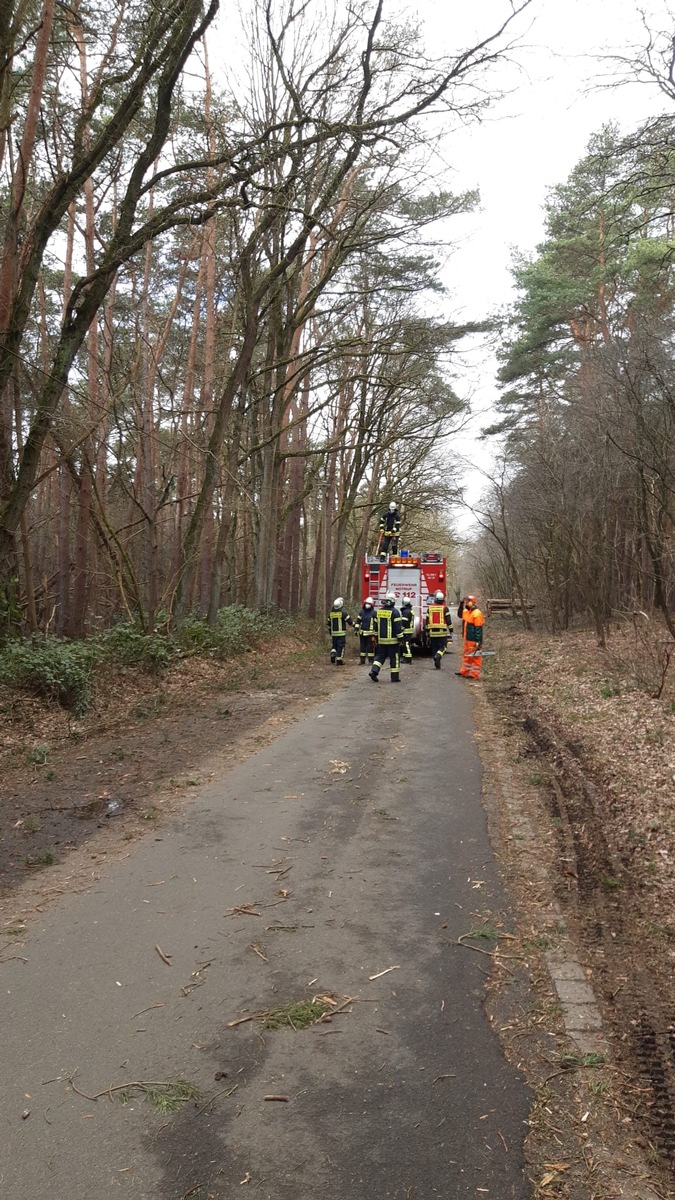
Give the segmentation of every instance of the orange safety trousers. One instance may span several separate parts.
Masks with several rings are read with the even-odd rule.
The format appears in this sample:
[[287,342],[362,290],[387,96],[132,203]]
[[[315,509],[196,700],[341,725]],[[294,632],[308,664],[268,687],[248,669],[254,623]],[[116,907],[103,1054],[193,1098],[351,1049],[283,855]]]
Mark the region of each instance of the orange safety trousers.
[[464,676],[476,679],[480,678],[482,663],[482,644],[474,641],[465,640],[463,650],[462,664],[459,673]]

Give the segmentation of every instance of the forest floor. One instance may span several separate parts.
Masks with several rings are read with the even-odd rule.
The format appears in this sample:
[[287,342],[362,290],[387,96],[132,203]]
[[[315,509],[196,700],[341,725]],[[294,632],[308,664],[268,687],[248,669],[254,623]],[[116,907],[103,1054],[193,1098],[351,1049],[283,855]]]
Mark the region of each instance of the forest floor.
[[[536,1096],[527,1143],[528,1171],[536,1197],[564,1200],[675,1197],[675,665],[663,675],[663,655],[636,630],[616,631],[603,651],[589,632],[553,636],[526,634],[508,617],[490,621],[486,648],[492,649],[481,684],[452,683],[473,690],[478,740],[486,771],[486,802],[491,834],[514,910],[514,931],[494,954],[488,1008],[508,1053],[523,1071]],[[320,637],[288,638],[227,663],[188,657],[157,678],[129,670],[113,671],[97,688],[94,706],[81,721],[28,696],[0,688],[0,956],[20,956],[23,923],[57,896],[91,887],[106,860],[128,854],[139,836],[161,836],[162,821],[189,804],[190,789],[222,773],[273,739],[315,703],[352,679],[357,669],[353,656],[342,673],[330,667]],[[548,967],[551,953],[571,954],[581,963],[602,1014],[606,1055],[582,1055],[570,1045]]]
[[[536,1094],[527,1150],[536,1197],[612,1200],[619,1197],[675,1196],[675,660],[668,671],[666,639],[630,625],[615,630],[602,650],[589,630],[557,637],[525,633],[508,617],[489,622],[484,683],[477,691],[477,728],[486,775],[486,798],[492,838],[517,916],[517,938],[505,943],[512,972],[492,981],[492,1013],[508,1052],[521,1066]],[[598,1046],[580,1048],[567,1036],[565,1014],[549,971],[553,962],[576,961],[603,1017]],[[501,1017],[504,994],[524,970],[527,976],[528,1002]]]

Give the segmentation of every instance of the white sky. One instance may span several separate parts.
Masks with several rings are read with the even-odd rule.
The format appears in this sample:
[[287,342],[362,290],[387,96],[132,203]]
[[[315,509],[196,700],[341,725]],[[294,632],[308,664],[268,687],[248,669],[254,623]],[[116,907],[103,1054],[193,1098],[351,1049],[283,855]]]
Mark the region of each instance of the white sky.
[[[646,44],[640,9],[646,10],[652,30],[675,29],[675,19],[669,13],[667,0],[624,0],[535,0],[512,28],[522,34],[522,44],[511,55],[517,66],[496,71],[494,83],[510,92],[489,112],[483,123],[448,139],[445,156],[454,169],[450,185],[458,191],[478,186],[482,197],[479,212],[452,221],[448,233],[457,244],[442,277],[451,294],[450,314],[461,319],[478,319],[514,300],[510,271],[513,249],[530,253],[544,236],[543,209],[548,189],[562,182],[585,153],[590,136],[611,120],[627,131],[665,108],[668,100],[655,88],[641,83],[601,90],[594,86],[610,68],[595,56],[624,53]],[[484,31],[496,27],[510,6],[508,0],[475,0],[471,6],[452,0],[418,0],[417,9],[429,29],[430,43],[435,49],[458,47],[458,37],[470,36],[471,21]],[[483,344],[478,342],[464,356],[464,375],[456,384],[461,394],[471,394],[477,414],[474,429],[488,422],[490,406],[497,393],[494,380],[495,363]],[[452,448],[489,468],[490,448],[465,437]],[[482,487],[475,474],[469,478],[468,497],[474,500]]]
[[[445,279],[468,316],[484,311],[486,294],[496,305],[508,301],[510,294],[509,266],[512,247],[531,251],[543,235],[543,206],[548,188],[562,182],[584,154],[590,136],[612,120],[628,130],[663,109],[666,101],[657,88],[642,84],[600,89],[593,86],[610,67],[597,61],[596,54],[625,53],[644,42],[645,34],[635,0],[535,0],[512,28],[523,29],[522,45],[511,56],[521,69],[505,69],[494,77],[511,90],[490,112],[482,124],[451,140],[446,151],[458,189],[477,185],[481,193],[481,211],[466,220],[462,250],[454,256]],[[445,36],[452,45],[455,3],[441,0],[420,0],[420,13],[427,15],[434,42]],[[487,27],[509,8],[508,0],[482,0],[479,6]],[[675,27],[675,21],[668,20],[667,4],[652,0],[654,28]]]

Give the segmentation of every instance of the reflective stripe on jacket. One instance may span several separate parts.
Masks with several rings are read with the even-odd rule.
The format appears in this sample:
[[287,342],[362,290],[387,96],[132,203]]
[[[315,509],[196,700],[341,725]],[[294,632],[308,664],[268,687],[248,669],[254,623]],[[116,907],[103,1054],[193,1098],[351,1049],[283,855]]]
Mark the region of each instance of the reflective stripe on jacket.
[[402,627],[405,633],[410,633],[414,632],[415,624],[415,615],[413,609],[405,610],[401,612]]
[[428,630],[431,635],[435,634],[444,636],[448,633],[447,618],[448,611],[445,605],[441,604],[435,604],[429,606],[427,614],[427,626]]
[[339,610],[331,610],[328,620],[329,630],[332,636],[341,636],[346,634],[346,630],[347,624],[351,624],[351,618],[341,609]]
[[397,643],[402,632],[401,614],[396,608],[384,608],[377,610],[376,616],[377,624],[377,639],[379,644],[393,644]]

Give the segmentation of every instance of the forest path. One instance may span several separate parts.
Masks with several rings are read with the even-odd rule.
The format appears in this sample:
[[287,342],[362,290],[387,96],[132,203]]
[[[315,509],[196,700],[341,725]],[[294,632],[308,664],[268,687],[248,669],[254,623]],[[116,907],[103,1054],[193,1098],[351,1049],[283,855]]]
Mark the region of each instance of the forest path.
[[[384,676],[375,688],[361,672],[265,748],[195,792],[194,803],[138,844],[83,893],[66,895],[31,922],[19,953],[2,963],[4,1080],[0,1116],[5,1133],[0,1188],[15,1200],[31,1200],[46,1190],[55,1200],[129,1193],[140,1200],[222,1200],[246,1185],[253,1194],[283,1200],[329,1195],[345,1200],[491,1195],[522,1200],[531,1193],[521,1170],[529,1092],[506,1060],[484,1010],[487,959],[457,942],[477,926],[499,925],[504,906],[481,802],[481,771],[472,734],[470,685],[454,677],[451,654],[440,673],[419,658],[395,688]],[[337,1011],[329,1022],[267,1031],[258,1015],[318,996]],[[161,1085],[155,1100],[166,1108],[180,1079],[198,1089],[198,1098],[179,1100],[176,1112],[157,1112],[147,1095],[151,1080]]]

